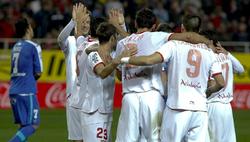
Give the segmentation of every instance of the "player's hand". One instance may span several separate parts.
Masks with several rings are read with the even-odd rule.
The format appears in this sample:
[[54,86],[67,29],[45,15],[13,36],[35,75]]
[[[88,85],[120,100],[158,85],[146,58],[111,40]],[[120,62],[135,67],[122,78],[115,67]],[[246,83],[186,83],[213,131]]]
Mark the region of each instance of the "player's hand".
[[125,21],[123,13],[121,9],[111,9],[108,14],[109,18],[109,23],[113,24],[114,26],[121,25],[125,24]]
[[228,55],[228,51],[223,48],[219,42],[218,41],[216,49],[216,53],[222,53],[226,55]]
[[137,45],[135,44],[127,44],[126,46],[125,44],[125,49],[123,51],[120,55],[119,57],[121,58],[126,57],[130,57],[136,55],[138,50],[137,47]]
[[84,34],[85,32],[85,30],[86,29],[82,28],[86,26],[83,24],[88,24],[84,21],[87,21],[89,17],[89,15],[87,11],[87,8],[82,4],[77,4],[75,10],[75,16],[76,26],[75,30],[76,28],[75,32],[77,33],[75,33],[77,37]]

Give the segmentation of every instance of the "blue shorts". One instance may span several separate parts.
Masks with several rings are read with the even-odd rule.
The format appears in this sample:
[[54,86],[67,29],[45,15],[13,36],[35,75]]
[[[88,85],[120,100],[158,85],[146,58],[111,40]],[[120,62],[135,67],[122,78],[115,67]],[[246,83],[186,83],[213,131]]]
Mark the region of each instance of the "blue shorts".
[[15,121],[16,124],[19,124],[23,126],[26,125],[38,125],[40,122],[40,110],[37,98],[35,94],[10,94],[10,101],[12,108]]

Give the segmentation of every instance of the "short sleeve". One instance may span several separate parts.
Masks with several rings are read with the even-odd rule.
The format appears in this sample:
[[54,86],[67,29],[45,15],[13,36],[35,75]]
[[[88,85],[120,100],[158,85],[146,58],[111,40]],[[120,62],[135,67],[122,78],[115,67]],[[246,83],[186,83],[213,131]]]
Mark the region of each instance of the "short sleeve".
[[34,63],[33,61],[34,71],[36,73],[41,73],[43,70],[42,57],[41,53],[41,49],[40,45],[36,45],[34,49],[35,49],[33,59]]
[[152,44],[155,45],[161,45],[168,41],[168,40],[172,33],[162,32],[152,32],[151,41],[152,39]]
[[101,58],[98,53],[99,52],[91,52],[88,56],[88,62],[90,66],[90,67],[95,73],[95,67],[100,64],[104,64]]
[[213,77],[217,75],[217,74],[221,74],[222,73],[222,69],[221,64],[219,61],[217,61],[215,54],[211,51],[210,57],[212,58],[210,58],[212,63],[211,65],[210,72],[210,76]]
[[173,55],[173,51],[176,45],[175,44],[173,41],[170,41],[168,42],[159,48],[156,52],[156,53],[160,54],[162,58],[162,62],[168,62],[172,55]]

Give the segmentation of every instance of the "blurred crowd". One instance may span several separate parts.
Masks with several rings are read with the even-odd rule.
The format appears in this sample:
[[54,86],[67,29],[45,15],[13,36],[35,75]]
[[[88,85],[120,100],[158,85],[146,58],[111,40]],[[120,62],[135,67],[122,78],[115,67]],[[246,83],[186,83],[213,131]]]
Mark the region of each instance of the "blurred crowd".
[[[199,15],[203,21],[203,28],[216,31],[218,40],[223,41],[249,41],[250,37],[250,14],[248,10],[250,7],[250,0],[119,0],[86,0],[85,4],[91,12],[94,17],[105,17],[107,12],[111,8],[121,8],[123,9],[127,26],[130,32],[135,32],[134,23],[135,14],[138,9],[145,7],[151,8],[157,16],[159,21],[168,23],[173,29],[176,32],[180,31],[180,28],[182,15],[186,14]],[[14,37],[14,24],[19,17],[24,16],[28,18],[31,21],[34,28],[35,38],[56,38],[63,27],[71,20],[72,0],[0,0],[0,38],[9,38]]]

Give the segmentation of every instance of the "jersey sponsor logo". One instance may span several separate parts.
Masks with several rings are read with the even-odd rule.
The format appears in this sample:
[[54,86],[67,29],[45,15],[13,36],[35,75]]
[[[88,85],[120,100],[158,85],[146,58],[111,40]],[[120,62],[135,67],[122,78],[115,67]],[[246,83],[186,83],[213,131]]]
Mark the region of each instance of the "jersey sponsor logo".
[[92,61],[95,65],[98,61],[98,54],[96,53],[94,53],[91,60],[92,60]]
[[199,88],[200,90],[201,86],[200,82],[194,82],[186,80],[181,79],[183,80],[181,80],[181,85],[182,85],[194,88]]

